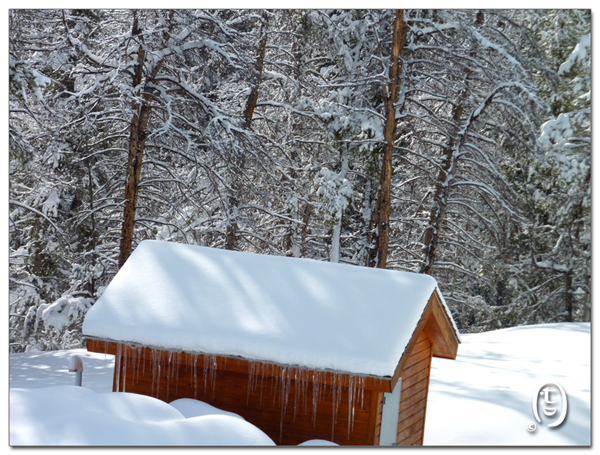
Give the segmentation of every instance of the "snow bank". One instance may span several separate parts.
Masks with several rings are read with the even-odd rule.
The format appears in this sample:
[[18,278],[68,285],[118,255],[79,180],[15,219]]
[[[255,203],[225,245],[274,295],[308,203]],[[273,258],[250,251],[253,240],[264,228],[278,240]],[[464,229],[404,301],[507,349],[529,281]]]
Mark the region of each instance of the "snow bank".
[[[433,358],[425,430],[425,445],[450,446],[591,445],[591,340],[589,323],[562,323],[519,327],[463,336],[456,360]],[[112,387],[113,356],[89,353],[84,350],[33,352],[10,355],[10,444],[35,445],[58,445],[77,441],[83,445],[110,444],[112,431],[116,432],[115,441],[124,444],[132,444],[133,438],[144,438],[144,444],[170,444],[177,435],[177,444],[225,444],[235,441],[245,444],[264,441],[263,436],[246,425],[240,417],[195,400],[176,400],[170,406],[151,398],[107,393]],[[532,396],[542,381],[559,383],[566,391],[570,408],[563,424],[553,430],[539,423],[535,432],[528,432],[527,427],[534,419],[532,408]],[[74,375],[66,369],[73,354],[79,355],[84,363],[83,387],[72,387]],[[302,445],[329,445],[328,441],[311,440]],[[161,429],[161,422],[167,421],[168,432]],[[186,418],[209,418],[182,423]],[[203,437],[191,435],[195,430]]]
[[273,446],[273,442],[266,434],[253,425],[240,418],[217,412],[187,418],[173,406],[151,397],[128,393],[98,393],[84,387],[68,386],[59,386],[47,388],[10,390],[10,445],[45,446],[70,445],[77,446],[163,446],[222,445],[231,446],[244,445]]
[[[464,334],[456,361],[433,357],[424,441],[424,445],[542,446],[591,445],[591,343],[589,323],[561,323],[518,327],[477,334]],[[544,383],[557,383],[566,390],[568,405],[566,421],[555,429],[534,420],[532,403],[533,396]],[[537,430],[531,432],[526,428],[534,422]]]
[[112,390],[112,386],[114,370],[114,356],[89,352],[85,349],[74,349],[72,350],[48,351],[34,351],[10,355],[10,388],[40,388],[58,385],[73,385],[75,381],[75,373],[69,371],[73,357],[78,355],[81,359],[84,367],[83,378],[83,386],[97,392],[108,392]]
[[242,253],[157,241],[144,241],[137,248],[97,302],[87,313],[83,326],[84,336],[140,344],[161,349],[242,357],[246,359],[301,366],[313,369],[330,369],[359,375],[392,376],[429,299],[437,285],[434,279],[426,275],[329,263],[312,260]]

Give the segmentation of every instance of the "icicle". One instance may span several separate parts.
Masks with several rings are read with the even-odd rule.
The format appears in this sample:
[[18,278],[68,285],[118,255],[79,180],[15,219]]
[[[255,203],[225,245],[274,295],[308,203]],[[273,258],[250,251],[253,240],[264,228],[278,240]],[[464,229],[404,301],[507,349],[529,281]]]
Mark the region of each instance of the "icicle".
[[154,390],[156,381],[156,356],[155,351],[152,347],[151,350],[152,374],[151,396],[155,395],[154,394]]
[[119,344],[118,343],[117,348],[116,364],[115,371],[115,375],[116,385],[115,389],[118,393],[120,390],[120,384],[121,368],[122,346],[123,345]]
[[135,385],[138,382],[139,378],[139,367],[140,351],[139,347],[133,347],[131,352],[132,358],[132,362],[133,374],[132,381]]
[[152,388],[151,395],[153,396],[155,395],[155,391],[157,388],[157,376],[158,376],[157,372],[158,368],[157,361],[157,353],[155,349],[152,349]]
[[254,390],[254,378],[256,363],[251,361],[250,363],[249,361],[248,383],[247,388],[247,397],[246,404],[248,407],[249,403],[250,397]]
[[354,416],[353,397],[354,391],[354,378],[352,375],[349,377],[348,394],[348,439],[350,439],[350,434],[352,429],[352,425]]
[[108,356],[108,350],[109,344],[106,342],[104,342],[104,354],[105,366],[107,365],[108,361],[107,354]]
[[212,400],[214,401],[215,392],[216,378],[217,368],[218,368],[216,356],[212,355],[211,357],[210,355],[210,381],[212,389]]
[[161,352],[157,350],[157,378],[156,397],[158,398],[159,394],[161,377],[162,365],[162,357]]
[[316,425],[317,409],[317,405],[320,398],[320,393],[321,383],[320,385],[321,377],[321,373],[317,371],[312,374],[312,388],[313,394],[312,398],[313,404],[312,415],[312,419],[313,429]]
[[123,362],[123,392],[126,392],[126,388],[127,370],[127,363],[129,355],[128,356],[127,350],[127,346],[124,346],[124,350],[125,350],[122,362]]
[[161,377],[162,365],[162,351],[155,349],[151,349],[152,365],[152,388],[151,395],[157,398],[159,397]]
[[[147,357],[145,356],[144,355],[144,360],[142,364],[142,375],[144,378],[146,369],[146,364],[147,362],[145,361]],[[143,348],[144,352],[147,353],[148,349],[147,348]]]
[[364,377],[361,376],[359,380],[359,386],[361,390],[361,409],[365,408],[364,407],[364,393],[365,383],[364,385],[365,380]]
[[280,410],[280,433],[279,437],[281,441],[283,429],[283,422],[286,411],[288,399],[289,383],[287,375],[287,371],[286,367],[282,367],[280,371],[281,377],[281,387]]
[[301,371],[297,368],[295,368],[294,371],[294,406],[293,423],[297,422],[296,421],[296,418],[298,406],[300,391],[301,393],[300,386],[299,375]]
[[265,372],[264,370],[265,366],[259,363],[259,369],[261,377],[260,395],[259,398],[259,407],[262,407],[262,395],[264,387],[264,380]]
[[204,356],[204,362],[203,369],[204,377],[203,375],[204,381],[204,395],[206,398],[206,394],[208,382],[208,376],[209,360],[208,356]]
[[178,396],[178,389],[179,375],[180,377],[179,371],[181,364],[181,353],[179,352],[177,353],[176,354],[176,368],[174,369],[175,373],[175,395]]
[[197,355],[194,356],[193,368],[193,372],[194,390],[194,397],[196,400],[198,395],[197,392],[197,361],[199,356]]
[[[272,386],[273,394],[273,399],[272,406],[274,409],[275,405],[277,396],[276,390],[278,389],[279,385],[279,375],[277,374],[273,374],[272,379],[273,377],[272,382],[276,383]],[[272,365],[272,369],[279,368],[274,365]]]
[[333,441],[334,438],[335,426],[337,422],[337,416],[339,404],[341,400],[341,388],[340,383],[341,379],[337,373],[332,373],[332,382],[331,386],[332,400],[332,427],[331,440]]
[[170,389],[171,378],[172,372],[172,357],[173,353],[169,352],[167,360],[167,366],[166,364],[167,370],[167,385],[166,398],[167,402],[169,401]]

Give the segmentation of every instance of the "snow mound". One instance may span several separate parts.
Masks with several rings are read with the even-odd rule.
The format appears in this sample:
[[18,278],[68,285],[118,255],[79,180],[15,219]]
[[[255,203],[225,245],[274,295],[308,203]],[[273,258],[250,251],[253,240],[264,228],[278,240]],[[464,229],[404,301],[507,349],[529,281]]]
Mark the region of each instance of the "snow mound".
[[[589,323],[558,323],[517,327],[476,334],[463,334],[456,361],[433,357],[424,441],[424,445],[542,446],[591,445],[591,343]],[[538,423],[534,417],[532,403],[533,395],[538,393],[542,384],[557,383],[565,389],[568,403],[568,413],[565,421],[559,427],[549,428],[544,422]],[[527,431],[531,423],[535,423],[536,431]]]
[[318,439],[314,439],[312,440],[308,440],[298,445],[301,446],[337,446],[339,445],[330,441]]
[[10,390],[10,445],[15,446],[23,445],[30,446],[195,446],[271,446],[275,443],[261,430],[241,418],[222,414],[208,414],[187,418],[174,407],[155,398],[129,393],[98,393],[84,387],[68,386],[59,386],[46,388]]

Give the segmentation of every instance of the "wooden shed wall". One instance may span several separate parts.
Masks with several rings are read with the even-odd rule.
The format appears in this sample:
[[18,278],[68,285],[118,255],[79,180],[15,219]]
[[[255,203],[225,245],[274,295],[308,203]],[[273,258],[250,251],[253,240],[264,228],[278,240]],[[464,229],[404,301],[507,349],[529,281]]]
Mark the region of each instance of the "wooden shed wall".
[[88,340],[89,351],[116,354],[113,390],[144,394],[169,402],[182,398],[192,398],[201,400],[221,409],[237,413],[270,436],[278,445],[295,445],[310,439],[325,439],[344,445],[369,445],[378,444],[383,390],[389,389],[389,382],[371,378],[363,378],[355,376],[250,362],[240,359],[166,352],[142,347],[134,347],[95,340]]
[[422,445],[424,436],[425,420],[432,354],[433,348],[432,343],[428,335],[428,331],[424,330],[420,335],[406,363],[402,372],[401,395],[398,425],[397,445]]

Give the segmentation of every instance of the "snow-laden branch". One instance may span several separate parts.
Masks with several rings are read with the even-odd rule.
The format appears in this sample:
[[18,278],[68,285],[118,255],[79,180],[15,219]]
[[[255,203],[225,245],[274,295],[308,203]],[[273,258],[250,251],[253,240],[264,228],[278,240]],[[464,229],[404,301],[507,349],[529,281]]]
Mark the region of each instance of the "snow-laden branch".
[[579,42],[573,50],[566,61],[561,64],[557,73],[560,76],[570,72],[572,68],[577,62],[585,60],[587,56],[588,52],[591,47],[591,34],[586,34],[581,37]]
[[60,236],[67,246],[69,244],[64,235],[62,231],[50,218],[40,211],[34,208],[24,204],[18,202],[13,200],[9,200],[9,204],[28,210],[45,219],[56,231]]
[[480,43],[484,48],[489,48],[495,50],[514,66],[519,67],[522,71],[526,71],[525,70],[519,61],[512,55],[508,52],[501,46],[491,41],[482,35],[476,30],[472,30],[473,35]]
[[473,110],[465,122],[459,134],[462,142],[463,142],[469,128],[481,115],[488,106],[493,103],[496,96],[500,93],[507,89],[518,89],[527,94],[530,99],[537,100],[537,97],[530,87],[519,81],[509,81],[498,84],[485,98],[476,109]]

